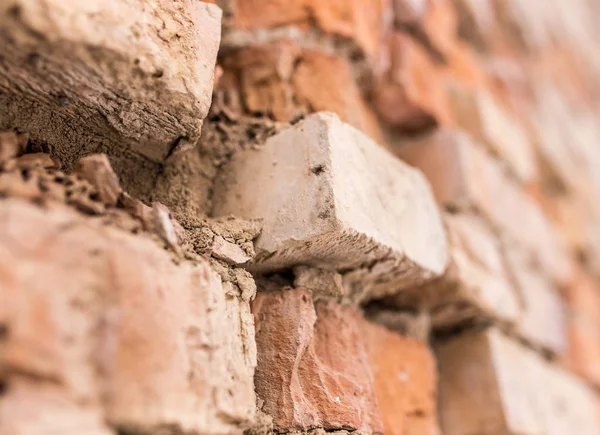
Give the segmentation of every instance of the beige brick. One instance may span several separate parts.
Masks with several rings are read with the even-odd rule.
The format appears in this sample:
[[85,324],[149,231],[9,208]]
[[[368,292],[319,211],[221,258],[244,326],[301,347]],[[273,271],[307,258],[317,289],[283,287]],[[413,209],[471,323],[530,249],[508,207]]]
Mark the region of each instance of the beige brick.
[[52,145],[54,152],[73,159],[75,154],[88,154],[99,149],[129,147],[150,158],[161,162],[175,147],[192,146],[199,137],[203,118],[207,115],[211,101],[214,68],[220,39],[220,9],[214,5],[192,0],[163,1],[123,0],[102,1],[16,0],[0,5],[0,44],[2,48],[3,65],[0,70],[3,91],[0,95],[0,105],[5,108],[0,115],[0,128],[16,128],[30,134],[32,140]]
[[217,215],[234,214],[244,217],[258,217],[264,220],[263,231],[256,241],[257,256],[251,268],[256,271],[271,271],[302,264],[333,270],[353,270],[344,274],[344,280],[353,298],[376,297],[427,281],[442,274],[447,262],[447,244],[438,210],[428,185],[421,173],[398,160],[359,132],[331,114],[317,114],[269,139],[259,150],[249,150],[235,155],[230,165],[225,167],[215,189],[215,211]]
[[[254,416],[255,404],[252,377],[255,364],[254,329],[248,301],[243,299],[229,286],[222,285],[218,276],[205,261],[175,264],[170,254],[149,237],[131,234],[112,228],[63,206],[55,205],[44,209],[20,200],[5,200],[0,203],[0,277],[1,299],[0,322],[6,331],[0,356],[0,372],[6,373],[8,390],[22,378],[37,382],[40,390],[49,385],[57,390],[47,399],[65,402],[59,413],[74,413],[74,426],[80,417],[92,425],[94,412],[100,413],[100,419],[123,430],[148,433],[167,427],[182,433],[194,432],[228,434],[249,426]],[[43,410],[35,404],[47,398],[30,391],[34,414]],[[2,410],[10,410],[12,405],[1,397]],[[82,424],[77,433],[84,433],[88,423]],[[7,400],[27,400],[11,395]]]
[[504,336],[498,330],[490,329],[484,331],[474,331],[453,338],[437,347],[440,375],[440,410],[444,435],[495,435],[499,434],[516,435],[562,435],[570,433],[596,435],[600,430],[595,395],[576,378],[544,360],[539,355]]
[[565,248],[548,219],[534,199],[523,191],[521,187],[506,174],[501,165],[479,145],[460,132],[447,130],[438,132],[423,138],[397,147],[397,154],[404,160],[422,170],[431,184],[435,195],[439,202],[450,208],[465,208],[473,205],[488,221],[504,235],[525,247],[533,256],[544,272],[560,284],[568,282],[572,272]]
[[505,250],[509,272],[512,276],[523,305],[522,312],[517,325],[517,330],[520,335],[535,347],[539,347],[555,354],[560,354],[565,348],[566,337],[565,310],[560,296],[556,288],[538,271],[531,267],[525,255],[514,247],[509,247]]

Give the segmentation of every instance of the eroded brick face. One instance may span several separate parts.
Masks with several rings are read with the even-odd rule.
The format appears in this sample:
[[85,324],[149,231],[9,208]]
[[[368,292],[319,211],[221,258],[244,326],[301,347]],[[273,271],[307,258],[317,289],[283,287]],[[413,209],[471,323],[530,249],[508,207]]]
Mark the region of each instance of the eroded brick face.
[[275,429],[283,431],[306,430],[312,427],[321,427],[327,430],[361,430],[371,433],[382,433],[381,420],[377,405],[367,354],[361,338],[355,312],[334,303],[318,303],[313,305],[311,292],[299,289],[289,289],[272,293],[258,294],[252,305],[255,320],[258,357],[255,385],[258,396],[263,402],[262,410],[272,417]]

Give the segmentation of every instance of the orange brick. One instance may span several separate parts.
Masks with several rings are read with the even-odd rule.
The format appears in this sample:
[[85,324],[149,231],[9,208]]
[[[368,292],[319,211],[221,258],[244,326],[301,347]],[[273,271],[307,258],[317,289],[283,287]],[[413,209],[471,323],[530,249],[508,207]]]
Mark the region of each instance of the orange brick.
[[314,25],[319,30],[327,34],[353,39],[368,56],[377,57],[384,35],[390,27],[391,7],[390,0],[329,0],[325,1],[317,0],[232,0],[232,6],[233,16],[232,25],[237,28],[248,30],[293,25],[307,30]]
[[[353,77],[350,65],[344,58],[317,51],[305,50],[286,40],[274,43],[246,48],[226,56],[223,61],[225,75],[221,82],[224,87],[234,87],[233,92],[237,92],[237,86],[244,107],[251,113],[257,113],[269,116],[275,120],[285,122],[292,120],[296,115],[322,111],[333,111],[344,121],[363,131],[377,142],[382,143],[382,136],[377,119],[366,104]],[[229,76],[235,78],[225,80]]]
[[379,325],[360,319],[360,329],[366,348],[374,380],[375,392],[382,417],[385,435],[439,435],[440,431],[438,426],[436,405],[437,393],[437,376],[435,359],[427,344],[411,338],[403,337]]
[[573,315],[568,319],[568,343],[564,359],[568,368],[575,373],[591,382],[596,386],[600,386],[600,324],[594,322],[582,316]]
[[450,121],[450,114],[441,71],[433,62],[426,51],[407,34],[396,32],[390,38],[389,45],[391,64],[386,74],[380,78],[375,87],[372,96],[374,104],[382,118],[389,123],[407,130],[419,130],[438,125],[447,125]]

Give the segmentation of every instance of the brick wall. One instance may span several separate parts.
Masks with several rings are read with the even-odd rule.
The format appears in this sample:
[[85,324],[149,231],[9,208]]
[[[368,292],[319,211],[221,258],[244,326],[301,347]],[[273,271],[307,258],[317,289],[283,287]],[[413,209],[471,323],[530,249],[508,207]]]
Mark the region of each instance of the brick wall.
[[398,435],[600,435],[600,159],[599,4],[594,0],[221,0],[89,0],[7,0],[0,4],[0,435],[210,435],[325,432]]

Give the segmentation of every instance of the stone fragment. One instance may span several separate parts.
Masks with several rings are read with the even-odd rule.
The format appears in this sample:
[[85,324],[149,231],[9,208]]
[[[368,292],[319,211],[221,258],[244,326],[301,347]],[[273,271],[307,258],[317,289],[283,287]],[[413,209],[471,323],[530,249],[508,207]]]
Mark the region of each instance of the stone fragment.
[[440,412],[443,434],[448,435],[465,435],[470,434],[487,435],[508,434],[512,435],[531,434],[560,435],[570,433],[589,435],[597,434],[600,430],[600,422],[597,415],[597,400],[594,393],[574,377],[548,362],[534,352],[520,345],[493,328],[482,331],[474,331],[454,337],[436,347],[436,353],[438,357],[440,374]]
[[467,213],[454,214],[445,214],[445,220],[450,242],[450,264],[443,277],[387,299],[389,303],[402,307],[418,307],[431,312],[433,329],[444,330],[475,321],[493,321],[508,325],[516,324],[521,315],[521,303],[519,294],[513,287],[511,278],[506,269],[500,244],[493,233],[482,219]]
[[217,6],[191,0],[163,1],[123,0],[100,1],[14,0],[0,5],[0,43],[3,61],[0,77],[4,84],[0,93],[0,129],[15,128],[29,134],[32,141],[51,145],[55,155],[66,158],[69,167],[79,156],[108,149],[110,153],[129,148],[153,160],[161,161],[176,148],[180,149],[196,142],[199,137],[203,118],[207,115],[211,100],[214,68],[219,44],[221,12]]
[[359,323],[362,338],[365,344],[374,381],[374,388],[386,435],[441,435],[437,418],[437,381],[436,362],[433,354],[426,343],[410,338],[403,337],[376,324],[363,320]]
[[114,172],[107,156],[102,154],[85,157],[79,160],[75,168],[75,172],[79,174],[97,189],[100,200],[106,205],[112,207],[116,206],[120,193],[122,192],[117,175]]
[[383,76],[379,78],[373,92],[373,102],[381,117],[387,122],[408,132],[421,131],[439,125],[447,125],[450,120],[450,109],[443,83],[443,77],[440,70],[422,47],[408,35],[400,32],[395,32],[389,39],[388,48],[390,52],[391,61],[389,69]]
[[215,236],[211,249],[211,252],[213,256],[226,262],[229,264],[243,264],[249,261],[252,257],[247,254],[239,245],[229,242],[220,236]]
[[346,293],[343,286],[343,280],[342,275],[336,272],[307,266],[298,266],[294,268],[294,287],[310,290],[315,295],[319,296],[340,297],[344,296]]
[[37,167],[46,169],[53,168],[58,168],[57,162],[48,154],[44,153],[31,153],[22,155],[15,160],[16,165],[19,169],[23,170],[27,170],[32,169]]
[[0,163],[3,163],[10,159],[14,158],[18,156],[23,152],[25,147],[26,139],[24,144],[23,142],[23,138],[16,134],[17,133],[6,131],[8,132],[0,132]]
[[466,135],[458,131],[450,130],[442,130],[413,141],[409,141],[395,148],[396,153],[404,160],[423,171],[431,184],[434,193],[439,202],[450,209],[462,209],[474,206],[501,233],[524,246],[532,255],[545,273],[561,285],[568,283],[571,278],[572,270],[564,244],[559,238],[548,218],[533,198],[525,193],[519,184],[509,177],[495,159]]
[[[121,432],[157,433],[167,428],[179,433],[199,433],[228,434],[246,429],[254,419],[255,399],[252,379],[256,361],[253,321],[249,306],[235,294],[226,294],[220,279],[205,260],[174,263],[171,255],[149,237],[129,234],[58,204],[40,207],[22,200],[6,199],[0,203],[0,323],[4,331],[0,364],[9,391],[23,379],[38,384],[34,389],[41,393],[45,387],[57,389],[57,403],[65,402],[56,410],[49,404],[50,419],[63,414],[81,426],[68,433],[84,433],[88,426],[101,434],[104,420]],[[0,395],[0,408],[9,410],[11,405]],[[28,404],[36,407],[37,395]],[[90,413],[80,413],[80,408],[91,409]]]
[[264,412],[272,417],[274,430],[284,432],[321,428],[327,431],[342,430],[358,430],[364,433],[380,433],[382,429],[367,356],[356,319],[357,314],[353,310],[334,303],[319,303],[314,307],[310,291],[289,289],[268,293],[258,293],[252,305],[255,320],[258,361],[255,378],[255,388]]
[[272,271],[298,265],[306,265],[334,270],[345,270],[344,281],[353,299],[377,297],[425,282],[441,274],[447,265],[447,244],[439,213],[427,184],[419,172],[397,160],[358,131],[343,123],[334,115],[325,113],[314,115],[271,138],[258,150],[250,150],[236,154],[223,171],[215,187],[215,215],[233,214],[246,218],[259,217],[263,219],[264,229],[255,242],[257,254],[250,267],[256,271]]
[[147,224],[167,243],[167,245],[176,252],[180,252],[180,246],[182,241],[179,239],[177,227],[175,227],[174,220],[168,208],[159,202],[153,202],[150,214],[151,224]]

